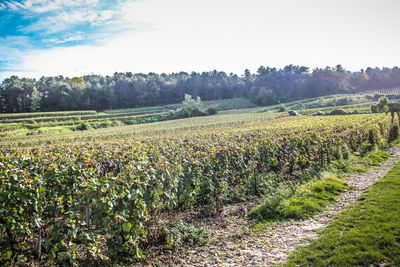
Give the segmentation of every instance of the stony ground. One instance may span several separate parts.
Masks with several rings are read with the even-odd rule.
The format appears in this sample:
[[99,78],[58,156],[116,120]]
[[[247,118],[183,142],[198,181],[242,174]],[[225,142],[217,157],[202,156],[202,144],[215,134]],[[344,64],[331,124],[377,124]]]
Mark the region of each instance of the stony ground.
[[207,245],[193,248],[185,247],[175,251],[171,251],[160,249],[152,255],[146,265],[161,266],[268,266],[285,262],[288,258],[288,253],[293,250],[299,245],[304,245],[318,237],[316,230],[327,225],[337,213],[356,202],[359,196],[376,181],[378,180],[400,160],[400,147],[393,147],[387,152],[391,153],[391,158],[385,162],[379,167],[362,174],[353,175],[348,178],[348,183],[352,186],[352,190],[345,191],[336,202],[330,206],[322,213],[304,221],[290,221],[282,223],[274,223],[267,225],[252,226],[250,221],[246,219],[246,213],[258,203],[251,203],[226,207],[218,217],[205,219],[201,222],[211,231],[211,240]]

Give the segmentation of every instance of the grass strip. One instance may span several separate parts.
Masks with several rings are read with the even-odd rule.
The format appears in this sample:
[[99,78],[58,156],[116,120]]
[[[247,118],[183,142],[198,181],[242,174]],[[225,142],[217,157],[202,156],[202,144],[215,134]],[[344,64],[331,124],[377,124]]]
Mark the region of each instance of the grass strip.
[[400,266],[400,161],[383,178],[362,194],[359,201],[351,208],[345,210],[341,213],[325,228],[321,232],[321,237],[305,247],[300,247],[291,256],[289,262],[285,266],[366,266],[374,265]]
[[293,219],[302,219],[307,218],[323,210],[329,203],[334,201],[340,193],[346,189],[349,189],[348,185],[342,180],[333,176],[327,176],[320,179],[314,179],[300,186],[293,191],[289,189],[288,190],[284,190],[271,197],[266,199],[264,203],[254,208],[249,214],[250,217],[259,221],[271,221]]

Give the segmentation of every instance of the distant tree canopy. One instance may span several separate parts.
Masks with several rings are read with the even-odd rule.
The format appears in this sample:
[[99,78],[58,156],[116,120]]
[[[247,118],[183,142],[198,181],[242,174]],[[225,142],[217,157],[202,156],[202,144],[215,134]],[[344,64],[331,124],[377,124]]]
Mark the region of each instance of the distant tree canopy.
[[31,98],[31,103],[30,110],[31,112],[35,112],[40,111],[40,96],[38,91],[36,87],[33,87]]
[[341,65],[335,67],[317,68],[311,71],[305,66],[288,65],[281,69],[261,66],[256,73],[252,73],[247,69],[240,75],[218,71],[202,72],[161,74],[151,73],[146,74],[140,73],[134,74],[130,72],[122,73],[116,73],[112,76],[88,75],[81,77],[66,78],[62,76],[50,77],[43,77],[38,80],[12,76],[4,80],[0,85],[0,112],[12,113],[17,112],[27,112],[35,110],[45,111],[76,110],[94,109],[99,110],[159,105],[178,103],[184,100],[185,93],[196,99],[198,95],[203,100],[214,100],[238,97],[246,97],[257,104],[273,104],[297,99],[321,96],[340,93],[348,93],[400,86],[400,71],[399,67],[389,68],[370,68],[355,72],[346,71]]

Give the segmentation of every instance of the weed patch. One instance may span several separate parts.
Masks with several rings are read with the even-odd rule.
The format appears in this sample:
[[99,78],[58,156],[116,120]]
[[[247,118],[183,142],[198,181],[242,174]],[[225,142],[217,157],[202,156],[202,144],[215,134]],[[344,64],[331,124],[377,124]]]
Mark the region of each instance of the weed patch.
[[350,161],[339,161],[335,162],[331,165],[329,169],[333,172],[339,174],[339,175],[343,173],[364,173],[368,171],[369,170],[369,166],[362,160],[358,160],[354,159]]
[[366,158],[367,162],[370,166],[378,166],[383,162],[389,158],[391,156],[387,153],[382,151],[376,151],[368,154]]
[[176,224],[172,226],[165,226],[163,230],[163,235],[166,245],[170,248],[176,249],[185,245],[201,245],[207,243],[209,236],[208,232],[202,227],[196,227],[195,225],[186,223],[181,221]]
[[250,217],[259,221],[266,220],[304,219],[313,215],[322,210],[331,202],[335,200],[337,195],[349,188],[346,183],[342,180],[332,176],[328,176],[321,179],[314,179],[300,186],[294,190],[283,190],[279,192],[274,196],[266,199],[264,203],[254,208],[249,214]]

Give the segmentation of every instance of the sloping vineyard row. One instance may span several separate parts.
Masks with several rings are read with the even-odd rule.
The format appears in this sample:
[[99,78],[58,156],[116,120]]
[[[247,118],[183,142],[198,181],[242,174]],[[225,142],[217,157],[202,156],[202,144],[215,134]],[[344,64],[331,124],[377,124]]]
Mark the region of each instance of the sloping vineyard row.
[[25,118],[45,117],[49,117],[70,116],[80,116],[91,115],[96,114],[96,111],[92,110],[89,110],[85,111],[66,111],[46,112],[26,113],[9,113],[1,114],[0,112],[0,120],[7,120]]
[[387,88],[383,89],[369,90],[361,92],[361,94],[368,95],[400,95],[400,88]]
[[[131,117],[132,118],[142,116],[150,116],[154,114],[164,114],[162,113],[149,113],[145,114],[125,113],[120,113],[102,114],[96,113],[98,114],[80,115],[55,116],[53,117],[35,117],[29,118],[7,119],[5,123],[32,123],[33,121],[36,123],[42,123],[47,122],[54,123],[65,122],[69,122],[71,125],[73,122],[85,120],[88,121],[93,121],[103,119],[110,119]],[[163,113],[168,113],[167,111]]]
[[[161,122],[149,123],[126,126],[120,126],[109,128],[101,128],[94,131],[81,131],[47,135],[25,136],[7,136],[7,138],[0,139],[0,146],[6,147],[27,146],[34,146],[44,144],[52,144],[64,142],[79,142],[92,140],[107,139],[136,138],[139,136],[152,136],[166,134],[174,134],[185,133],[189,131],[210,130],[220,129],[239,128],[245,124],[256,122],[262,122],[269,121],[285,115],[280,113],[260,113],[252,114],[236,114],[213,116],[198,117],[175,120],[169,120]],[[1,128],[0,133],[1,136]]]
[[0,148],[0,242],[1,264],[21,256],[31,260],[36,259],[39,235],[42,240],[42,256],[53,263],[77,265],[82,259],[82,251],[87,252],[92,261],[111,260],[134,257],[140,255],[140,244],[146,240],[150,226],[157,222],[158,215],[167,209],[184,208],[199,204],[208,206],[210,210],[218,211],[224,202],[235,201],[235,197],[260,194],[261,183],[265,183],[260,174],[277,173],[296,179],[295,172],[319,168],[340,157],[347,151],[357,151],[363,147],[363,143],[368,142],[381,146],[385,145],[392,122],[390,115],[380,114],[338,116],[289,120],[280,123],[241,129],[236,131],[138,140],[123,139],[112,142],[92,144],[58,145],[48,147],[26,148]]

